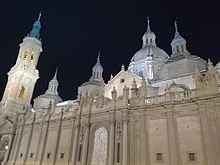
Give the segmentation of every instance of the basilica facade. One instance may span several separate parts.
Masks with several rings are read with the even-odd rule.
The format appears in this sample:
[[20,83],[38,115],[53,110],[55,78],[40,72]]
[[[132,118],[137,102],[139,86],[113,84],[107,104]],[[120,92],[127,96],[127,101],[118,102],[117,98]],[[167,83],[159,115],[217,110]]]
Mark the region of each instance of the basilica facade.
[[0,106],[0,162],[5,165],[99,165],[220,165],[220,99],[219,86],[220,62],[214,66],[210,60],[206,61],[188,51],[185,39],[180,35],[176,22],[174,38],[171,43],[172,54],[170,55],[156,45],[156,36],[150,27],[149,19],[147,29],[142,38],[143,42],[142,48],[135,53],[130,62],[127,69],[122,65],[120,72],[113,76],[105,83],[102,76],[104,70],[101,64],[100,53],[98,56],[97,61],[92,70],[91,77],[78,88],[78,96],[76,100],[63,101],[58,92],[58,81],[57,70],[49,83],[47,91],[33,100],[35,104],[31,105],[33,91],[39,75],[36,67],[42,51],[40,36],[41,22],[40,24],[40,14],[38,20],[34,23],[33,28],[20,45],[19,53],[15,64],[8,73],[8,80]]

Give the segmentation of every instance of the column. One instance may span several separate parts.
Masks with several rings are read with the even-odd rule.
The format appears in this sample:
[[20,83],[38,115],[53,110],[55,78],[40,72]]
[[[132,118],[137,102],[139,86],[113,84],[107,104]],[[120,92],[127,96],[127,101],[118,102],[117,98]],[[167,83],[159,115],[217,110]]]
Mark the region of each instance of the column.
[[77,154],[78,138],[79,134],[78,136],[79,132],[79,122],[77,118],[76,123],[74,137],[73,150],[72,155],[72,159],[70,164],[73,165],[75,165]]
[[86,128],[85,132],[85,136],[83,144],[82,159],[82,165],[86,165],[87,158],[88,148],[89,134],[89,124],[87,124],[89,123],[85,124],[85,128]]
[[34,112],[34,116],[33,120],[31,124],[31,128],[27,143],[26,153],[24,159],[24,164],[25,164],[27,159],[30,146],[30,144],[32,137],[34,125],[34,121],[35,121],[36,114]]
[[196,103],[199,109],[200,120],[201,124],[201,129],[203,144],[204,148],[204,152],[205,156],[204,155],[204,160],[206,160],[207,165],[212,165],[216,164],[215,157],[215,155],[212,143],[212,139],[211,139],[209,123],[208,121],[207,114],[204,103],[204,104],[200,102],[201,103]]
[[[48,132],[50,124],[50,122],[51,114],[48,114],[48,118],[46,119],[47,121],[47,123],[44,137],[42,142],[43,146],[42,144],[42,149],[43,150],[39,151],[40,155],[40,159],[39,164],[41,165],[43,160],[45,149],[47,140]],[[43,127],[42,129],[44,129]]]
[[113,119],[110,123],[110,130],[109,134],[110,132],[109,139],[109,152],[108,165],[113,165],[114,159],[113,161],[114,155],[114,126],[115,124]]
[[[22,124],[18,126],[21,126],[20,132],[18,136],[18,141],[17,145],[15,149],[15,154],[13,162],[13,164],[15,164],[18,156],[21,142],[23,135],[24,126],[25,122],[25,115],[23,114],[20,115],[20,122],[21,120]],[[18,130],[17,134],[19,132],[19,128]]]
[[148,148],[148,145],[146,144],[148,139],[146,136],[146,127],[145,120],[146,122],[145,118],[145,114],[141,112],[139,115],[140,115],[140,129],[139,127],[140,131],[140,146],[141,158],[140,162],[142,162],[139,164],[144,165],[148,164],[147,163],[148,158],[149,160],[147,152]]
[[62,125],[63,111],[63,110],[62,108],[60,118],[59,125],[57,133],[56,145],[55,143],[56,146],[55,147],[54,157],[52,161],[52,164],[55,164],[57,159],[57,157],[58,157],[60,156],[56,154],[58,154],[58,150],[60,141],[60,137]]
[[69,165],[71,163],[73,150],[74,137],[75,133],[74,135],[75,131],[75,118],[76,117],[72,118],[72,122],[70,123],[72,123],[71,132],[70,140],[70,144],[68,148],[69,148],[68,158],[67,165]]
[[127,165],[128,153],[127,154],[128,150],[128,125],[127,127],[128,122],[127,111],[126,111],[124,112],[123,113],[123,148],[122,163],[123,165]]
[[178,154],[176,139],[177,137],[175,135],[175,126],[174,128],[175,123],[173,115],[173,111],[172,107],[169,107],[169,110],[167,107],[167,120],[168,136],[169,147],[170,155],[170,165],[176,165],[181,163],[178,161],[179,157],[178,159],[178,155],[177,152]]

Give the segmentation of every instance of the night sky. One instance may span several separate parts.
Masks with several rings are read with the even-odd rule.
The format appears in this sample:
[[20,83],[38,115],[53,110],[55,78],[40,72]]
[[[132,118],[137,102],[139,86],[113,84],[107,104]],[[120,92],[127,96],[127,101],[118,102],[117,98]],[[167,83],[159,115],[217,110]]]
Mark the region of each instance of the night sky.
[[127,69],[130,60],[136,51],[142,47],[142,35],[146,30],[147,18],[149,15],[151,22],[151,29],[157,36],[156,42],[158,47],[163,48],[170,56],[171,52],[170,44],[174,36],[174,21],[178,21],[178,27],[180,34],[187,40],[187,49],[193,54],[195,54],[206,60],[210,58],[215,64],[220,61],[220,4],[219,0],[188,1],[154,0],[150,1],[146,0],[80,0],[46,0],[42,1],[28,0],[14,0],[0,1],[0,51],[1,55],[0,66],[0,94],[2,97],[7,80],[7,73],[15,63],[19,49],[19,45],[27,34],[31,31],[33,23],[37,20],[39,12],[42,11],[41,24],[42,25],[41,34],[43,48],[38,65],[38,69],[40,74],[40,78],[37,82],[33,98],[47,91],[48,83],[53,77],[56,67],[58,68],[59,93],[63,100],[75,99],[77,94],[77,87],[87,80],[91,77],[91,70],[96,62],[97,55],[99,50],[101,51],[101,63],[104,69],[104,79],[106,83],[109,80],[110,74],[116,75],[120,70],[123,63]]

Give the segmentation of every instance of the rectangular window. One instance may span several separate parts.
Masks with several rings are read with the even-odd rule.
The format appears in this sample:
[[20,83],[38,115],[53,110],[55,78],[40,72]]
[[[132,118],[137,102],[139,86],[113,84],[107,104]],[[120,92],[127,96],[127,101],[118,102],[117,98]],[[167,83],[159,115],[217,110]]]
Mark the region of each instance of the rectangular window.
[[25,88],[23,87],[22,86],[19,94],[19,98],[22,98],[20,99],[24,98],[24,96]]
[[120,143],[117,143],[117,162],[120,162]]
[[143,77],[143,71],[139,71],[138,74],[140,77]]
[[124,81],[124,78],[121,78],[120,81],[120,83],[124,83],[125,79]]
[[33,158],[33,153],[30,153],[30,158]]
[[64,153],[61,153],[60,158],[63,159],[64,159]]
[[20,157],[22,158],[23,157],[23,153],[20,153]]
[[195,153],[190,152],[189,154],[188,152],[188,157],[189,161],[196,161],[196,157]]
[[49,159],[51,155],[51,153],[47,153],[47,159]]
[[81,161],[81,156],[82,148],[82,144],[80,144],[79,148],[78,161]]
[[156,153],[156,160],[158,161],[162,161],[162,153]]

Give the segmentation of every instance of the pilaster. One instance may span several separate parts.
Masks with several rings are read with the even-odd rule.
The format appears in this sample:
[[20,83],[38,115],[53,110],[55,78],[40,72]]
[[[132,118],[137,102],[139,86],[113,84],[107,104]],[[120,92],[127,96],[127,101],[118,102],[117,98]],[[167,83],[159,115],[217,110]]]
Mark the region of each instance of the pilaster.
[[128,163],[128,114],[127,110],[124,110],[123,113],[123,149],[122,154],[123,152],[122,159],[122,163],[123,165],[127,165]]

